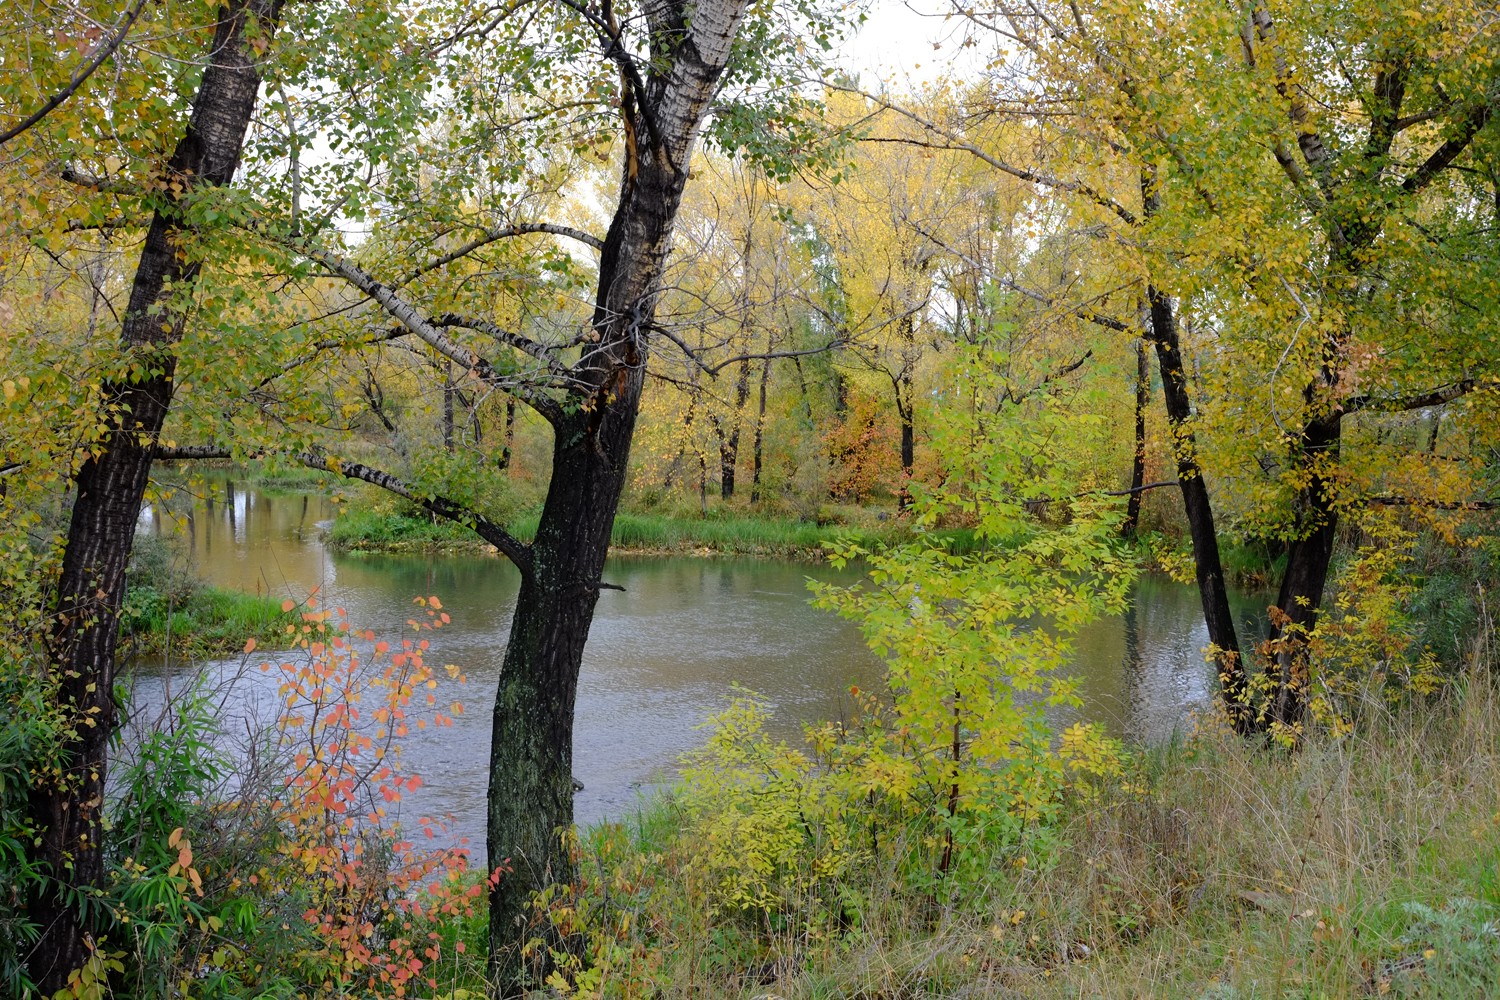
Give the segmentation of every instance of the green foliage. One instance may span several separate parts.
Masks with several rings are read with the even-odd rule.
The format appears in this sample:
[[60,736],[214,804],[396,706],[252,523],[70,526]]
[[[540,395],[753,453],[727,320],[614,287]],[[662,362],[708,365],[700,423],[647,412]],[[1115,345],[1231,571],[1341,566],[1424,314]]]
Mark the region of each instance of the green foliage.
[[12,661],[0,671],[0,799],[0,990],[11,996],[23,996],[29,985],[23,963],[40,930],[27,916],[27,897],[44,883],[45,877],[34,863],[31,848],[37,833],[30,818],[28,796],[37,769],[55,765],[62,752],[62,718],[46,699],[44,690],[22,665]]
[[148,654],[170,653],[173,657],[191,660],[231,655],[241,650],[247,639],[254,638],[258,643],[273,644],[284,635],[285,628],[295,620],[276,599],[208,586],[184,566],[182,556],[172,544],[154,537],[137,538],[127,576],[127,591],[120,615],[121,636],[125,650]]

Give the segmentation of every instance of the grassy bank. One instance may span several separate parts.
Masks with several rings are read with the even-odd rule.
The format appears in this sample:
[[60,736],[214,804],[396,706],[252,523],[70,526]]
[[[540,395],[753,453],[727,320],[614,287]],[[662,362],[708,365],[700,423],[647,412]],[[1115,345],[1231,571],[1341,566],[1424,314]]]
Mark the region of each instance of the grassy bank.
[[132,586],[121,617],[121,638],[135,653],[157,656],[169,650],[174,657],[198,659],[232,655],[244,648],[247,639],[254,638],[262,645],[275,644],[282,636],[286,625],[296,620],[295,614],[281,611],[282,600],[200,585],[170,600],[161,590],[148,586]]
[[844,916],[837,927],[808,922],[793,904],[762,913],[712,912],[685,816],[666,798],[629,823],[597,828],[583,839],[586,894],[575,908],[613,963],[602,978],[626,995],[814,998],[869,997],[1185,998],[1189,1000],[1391,997],[1478,998],[1500,995],[1500,704],[1490,677],[1478,676],[1451,689],[1437,705],[1394,716],[1373,705],[1357,737],[1316,737],[1295,755],[1212,732],[1132,758],[1125,789],[1070,806],[1053,837],[1041,838],[992,857],[982,884],[905,896],[878,875],[837,886]]
[[[841,539],[852,539],[869,546],[904,538],[906,529],[895,523],[874,527],[730,516],[697,518],[648,513],[621,512],[614,521],[612,550],[622,553],[671,554],[714,554],[822,560],[826,543]],[[327,544],[340,551],[479,553],[490,548],[465,527],[451,521],[376,510],[350,509],[343,511],[327,532]],[[508,528],[522,541],[529,541],[536,532],[537,516],[533,514],[515,519]],[[963,549],[970,543],[965,532],[946,533]]]

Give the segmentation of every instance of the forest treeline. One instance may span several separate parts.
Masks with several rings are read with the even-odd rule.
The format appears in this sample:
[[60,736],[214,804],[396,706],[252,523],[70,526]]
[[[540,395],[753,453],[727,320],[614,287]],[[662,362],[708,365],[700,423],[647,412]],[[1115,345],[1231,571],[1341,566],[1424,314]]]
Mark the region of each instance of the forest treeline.
[[[760,703],[743,698],[717,720],[675,817],[708,847],[679,859],[719,916],[745,921],[746,941],[834,940],[874,921],[872,897],[839,897],[841,880],[881,876],[924,928],[995,901],[994,867],[1057,854],[1081,808],[1144,787],[1130,752],[1085,726],[1054,733],[1045,711],[1078,699],[1059,669],[1076,630],[1124,607],[1133,574],[1152,564],[1196,585],[1219,679],[1225,760],[1308,749],[1391,725],[1389,713],[1429,711],[1469,739],[1489,730],[1443,698],[1486,677],[1500,471],[1500,137],[1500,35],[1493,10],[1468,0],[1146,5],[1112,0],[951,9],[949,43],[983,53],[980,69],[903,91],[879,86],[839,60],[863,13],[819,0],[679,4],[144,0],[7,6],[0,27],[0,277],[0,530],[6,720],[0,747],[1,969],[9,992],[47,996],[287,995],[439,989],[433,970],[471,939],[489,992],[658,990],[607,971],[651,951],[599,887],[606,845],[588,859],[573,829],[572,724],[580,667],[618,509],[900,528],[832,544],[831,559],[866,563],[870,582],[817,598],[857,622],[890,665],[889,692],[795,750],[765,737]],[[205,704],[188,698],[169,732],[117,768],[121,623],[139,512],[206,461],[255,462],[344,482],[366,516],[447,521],[516,565],[522,581],[493,708],[486,874],[373,834],[410,777],[378,762],[440,670],[315,604],[294,608],[282,727],[264,743],[264,778],[226,792]],[[1247,555],[1271,590],[1268,634],[1245,634],[1229,610],[1228,575]],[[1488,900],[1414,917],[1483,951]],[[446,626],[441,600],[423,594],[415,626]],[[1115,914],[1115,937],[1165,918]],[[1153,836],[1177,837],[1171,811],[1150,813]],[[1094,951],[1064,940],[1042,965]]]

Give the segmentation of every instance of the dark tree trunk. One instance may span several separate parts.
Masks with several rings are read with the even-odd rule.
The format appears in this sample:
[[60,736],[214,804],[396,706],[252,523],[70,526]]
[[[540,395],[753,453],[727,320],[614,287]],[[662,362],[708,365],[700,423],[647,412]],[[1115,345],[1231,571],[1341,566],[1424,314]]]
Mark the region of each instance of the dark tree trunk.
[[[1242,735],[1257,731],[1257,721],[1249,702],[1248,682],[1227,593],[1211,502],[1196,454],[1196,441],[1191,424],[1192,412],[1173,305],[1168,295],[1148,284],[1147,293],[1151,339],[1155,347],[1179,481],[1192,542],[1196,578],[1227,715],[1236,731]],[[1149,219],[1160,211],[1161,204],[1155,171],[1145,167],[1140,177],[1145,216]]]
[[915,436],[911,378],[908,372],[902,376],[905,398],[904,404],[898,397],[898,409],[901,427],[900,458],[902,473],[902,481],[900,489],[900,505],[903,510],[910,508],[912,501],[910,486],[914,465]]
[[1135,385],[1134,422],[1134,442],[1130,491],[1125,519],[1121,527],[1123,537],[1134,540],[1138,530],[1145,480],[1146,454],[1146,416],[1150,398],[1150,372],[1149,349],[1143,337],[1137,344],[1137,369]]
[[443,391],[443,412],[442,429],[444,450],[450,453],[454,451],[455,416],[454,400],[455,388],[453,377],[453,367],[451,359],[445,359]]
[[762,360],[762,369],[759,381],[757,413],[754,427],[751,492],[750,501],[752,505],[759,503],[761,478],[763,463],[763,435],[771,360],[768,356]]
[[516,402],[514,397],[507,396],[506,401],[502,451],[498,465],[501,470],[510,469],[513,458],[513,451],[516,416]]
[[721,473],[721,499],[730,500],[734,495],[742,422],[741,416],[749,395],[749,359],[740,362],[738,377],[735,384],[734,409],[727,435],[721,435],[720,459]]
[[1308,484],[1297,499],[1303,534],[1291,543],[1269,635],[1272,654],[1265,667],[1272,696],[1266,721],[1293,729],[1302,721],[1308,682],[1307,634],[1314,628],[1328,576],[1338,524],[1338,514],[1333,505],[1332,486],[1321,473],[1325,463],[1337,462],[1341,433],[1341,416],[1335,414],[1307,423],[1298,442],[1299,458],[1309,468]]
[[899,323],[899,333],[903,348],[903,364],[899,374],[894,380],[896,404],[900,421],[900,446],[901,482],[898,495],[900,510],[909,510],[913,502],[910,487],[914,465],[915,434],[914,423],[914,370],[916,354],[915,343],[915,320],[911,314],[906,314]]
[[[171,404],[176,359],[172,350],[186,323],[180,304],[184,289],[194,281],[201,265],[187,254],[179,201],[164,205],[155,213],[145,239],[122,325],[122,344],[144,375],[108,379],[100,391],[111,423],[96,453],[83,463],[74,480],[75,497],[58,587],[48,655],[59,703],[72,717],[72,727],[57,772],[38,783],[31,796],[32,817],[42,835],[37,854],[58,884],[30,901],[29,915],[41,928],[41,939],[31,952],[29,972],[45,997],[65,987],[68,974],[86,961],[85,928],[70,897],[88,893],[103,882],[101,813],[106,782],[107,749],[116,723],[114,688],[119,614],[124,594],[124,578],[157,439]],[[261,81],[245,31],[250,21],[258,21],[262,38],[270,35],[280,14],[281,0],[234,0],[221,10],[214,41],[185,134],[167,163],[166,176],[181,180],[185,199],[204,187],[229,184],[236,170]]]
[[589,388],[585,401],[554,416],[553,467],[547,496],[523,577],[497,691],[490,765],[487,848],[492,864],[509,864],[490,896],[491,987],[501,997],[521,994],[529,979],[520,947],[530,936],[531,898],[538,889],[574,876],[568,837],[573,823],[572,732],[579,668],[596,604],[611,531],[628,470],[629,451],[644,381],[647,335],[653,323],[660,280],[697,133],[729,56],[747,0],[705,0],[689,7],[666,5],[647,9],[654,57],[643,93],[627,83],[620,105],[628,134],[621,197],[602,249],[593,326],[600,341],[579,376]]
[[1245,734],[1255,731],[1256,721],[1248,702],[1248,686],[1226,588],[1210,498],[1196,456],[1196,443],[1191,424],[1191,407],[1171,299],[1152,286],[1147,291],[1151,320],[1151,335],[1157,355],[1180,487],[1192,542],[1197,585],[1220,679],[1226,711],[1236,731]]

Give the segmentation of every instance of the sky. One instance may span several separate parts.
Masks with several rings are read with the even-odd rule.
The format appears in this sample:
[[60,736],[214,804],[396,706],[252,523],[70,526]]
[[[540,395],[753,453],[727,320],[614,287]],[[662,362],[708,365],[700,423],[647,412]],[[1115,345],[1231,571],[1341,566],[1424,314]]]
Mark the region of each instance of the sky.
[[962,49],[963,25],[960,18],[944,16],[954,10],[949,0],[871,0],[867,21],[858,34],[843,47],[842,62],[861,74],[863,85],[871,88],[881,80],[898,90],[913,89],[956,70],[960,73],[977,68],[980,62],[977,49]]

